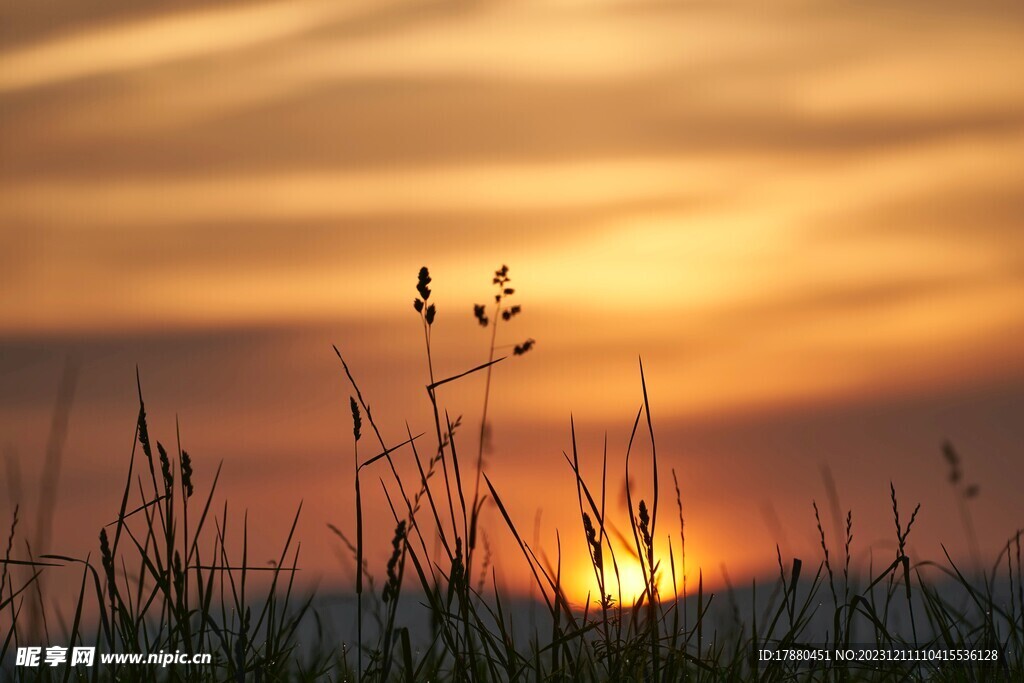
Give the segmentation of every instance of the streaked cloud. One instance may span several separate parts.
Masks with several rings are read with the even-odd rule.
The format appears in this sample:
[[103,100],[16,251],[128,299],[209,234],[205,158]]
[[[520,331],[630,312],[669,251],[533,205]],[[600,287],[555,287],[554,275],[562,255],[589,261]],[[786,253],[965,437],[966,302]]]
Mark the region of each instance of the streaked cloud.
[[230,4],[163,14],[124,22],[113,20],[99,26],[89,25],[0,53],[0,92],[40,87],[104,75],[158,68],[168,63],[215,58],[219,55],[298,37],[342,16],[358,15],[357,5],[311,0],[293,2],[278,1]]

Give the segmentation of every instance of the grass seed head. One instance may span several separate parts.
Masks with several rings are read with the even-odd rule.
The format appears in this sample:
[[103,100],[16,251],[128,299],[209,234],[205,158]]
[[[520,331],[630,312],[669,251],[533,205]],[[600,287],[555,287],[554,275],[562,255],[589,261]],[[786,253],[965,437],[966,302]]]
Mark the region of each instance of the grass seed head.
[[639,527],[643,541],[647,548],[652,548],[652,538],[650,528],[650,518],[647,506],[645,501],[641,500],[639,504]]
[[595,567],[599,570],[603,568],[603,560],[601,544],[589,515],[585,511],[583,514],[583,524],[593,563]]
[[183,451],[181,457],[181,464],[180,466],[182,478],[182,482],[185,492],[185,496],[186,500],[193,495],[194,489],[192,479],[193,471],[191,463],[191,459],[187,451]]
[[524,354],[530,351],[536,343],[534,339],[530,338],[520,344],[516,345],[513,350],[514,355],[519,356]]
[[147,423],[145,408],[140,406],[137,424],[138,424],[138,440],[143,449],[144,453],[149,460],[152,461],[152,452]]
[[474,315],[479,324],[483,327],[488,327],[489,320],[485,313],[485,306],[480,304],[474,304]]
[[353,433],[356,441],[360,440],[362,423],[359,407],[354,397],[350,397],[350,405],[353,421]]
[[429,299],[431,292],[428,286],[431,281],[431,278],[429,274],[428,268],[425,266],[420,269],[418,277],[417,290],[424,301]]
[[99,536],[102,565],[105,573],[110,594],[113,595],[115,590],[115,575],[114,562],[106,529],[102,529]]
[[165,489],[165,492],[170,492],[173,484],[173,476],[167,452],[160,442],[158,442],[157,446],[161,468],[161,472]]
[[383,591],[382,598],[385,603],[389,602],[393,598],[397,598],[398,593],[400,586],[400,579],[398,567],[406,535],[406,521],[401,519],[396,528],[392,543],[393,550],[387,565],[387,579]]

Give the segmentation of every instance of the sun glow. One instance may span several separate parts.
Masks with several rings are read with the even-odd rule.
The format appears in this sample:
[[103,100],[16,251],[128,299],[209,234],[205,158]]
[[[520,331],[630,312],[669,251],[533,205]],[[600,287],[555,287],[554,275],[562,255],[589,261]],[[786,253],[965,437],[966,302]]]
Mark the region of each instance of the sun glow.
[[[617,551],[617,571],[609,562],[604,573],[605,593],[611,596],[613,601],[627,607],[634,605],[643,597],[645,603],[648,581],[645,569],[637,558]],[[569,599],[581,605],[588,602],[593,605],[599,602],[601,593],[593,566],[588,564],[580,566],[572,583],[567,590]],[[657,566],[654,579],[654,584],[658,595],[662,600],[671,599],[682,592],[682,572],[680,567],[676,567],[675,583],[666,557],[660,565],[657,556],[655,560]]]

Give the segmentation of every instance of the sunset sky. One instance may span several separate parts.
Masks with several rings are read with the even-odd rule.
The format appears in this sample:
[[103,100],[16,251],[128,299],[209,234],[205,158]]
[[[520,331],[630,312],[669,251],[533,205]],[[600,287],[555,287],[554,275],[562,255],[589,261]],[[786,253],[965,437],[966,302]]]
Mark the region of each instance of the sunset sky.
[[[641,398],[638,357],[647,373],[663,477],[674,467],[680,478],[691,558],[717,583],[724,564],[734,579],[771,570],[778,542],[786,553],[817,560],[811,499],[825,500],[822,468],[832,471],[844,510],[852,506],[861,552],[890,553],[889,481],[907,503],[923,502],[916,552],[935,557],[941,541],[965,553],[968,544],[938,447],[948,437],[960,447],[967,477],[981,488],[970,509],[987,553],[1024,525],[1021,497],[1024,378],[1024,13],[1020,3],[886,2],[372,2],[307,0],[152,3],[18,0],[0,9],[0,446],[7,459],[2,511],[34,505],[61,372],[68,358],[80,368],[60,476],[53,551],[81,552],[116,511],[135,418],[135,366],[140,368],[155,437],[173,443],[175,414],[201,482],[224,459],[223,491],[237,511],[249,506],[274,549],[302,499],[305,564],[327,585],[343,585],[347,575],[325,523],[353,528],[349,392],[331,343],[346,355],[390,441],[431,428],[420,322],[411,307],[417,270],[429,265],[439,313],[433,340],[439,374],[457,373],[486,360],[489,335],[473,321],[471,305],[489,300],[491,271],[507,263],[524,313],[498,332],[502,346],[536,338],[534,352],[502,363],[495,372],[489,471],[526,530],[541,508],[541,543],[552,554],[557,526],[567,555],[583,553],[572,475],[562,459],[574,415],[588,472],[597,476],[606,431],[618,500],[626,439]],[[475,376],[441,397],[452,416],[464,414],[466,450],[474,450],[484,384]],[[485,524],[507,582],[524,587],[523,566],[493,509]],[[373,476],[379,554],[388,548],[387,507]],[[642,463],[635,484],[650,493]]]

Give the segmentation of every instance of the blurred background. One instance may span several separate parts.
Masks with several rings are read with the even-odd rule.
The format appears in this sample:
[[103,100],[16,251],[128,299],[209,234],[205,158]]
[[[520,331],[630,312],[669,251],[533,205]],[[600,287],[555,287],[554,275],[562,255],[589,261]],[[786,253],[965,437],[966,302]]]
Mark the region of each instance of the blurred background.
[[[623,454],[641,394],[638,358],[643,357],[662,471],[664,520],[675,515],[669,468],[677,472],[686,521],[688,574],[700,566],[712,587],[775,571],[775,549],[815,561],[821,552],[810,501],[817,499],[831,543],[838,515],[853,509],[856,560],[892,557],[891,480],[906,508],[923,503],[909,546],[916,557],[941,558],[940,541],[963,561],[990,559],[1023,523],[1024,287],[1024,10],[1019,3],[886,2],[440,2],[306,0],[151,3],[18,2],[0,9],[0,445],[6,462],[0,511],[7,519],[16,503],[45,552],[95,553],[97,531],[117,515],[137,412],[135,373],[139,366],[153,438],[174,445],[176,418],[203,494],[223,459],[220,493],[238,514],[248,508],[253,558],[274,558],[301,500],[304,580],[344,591],[353,562],[325,525],[354,529],[349,388],[331,344],[343,351],[389,443],[432,429],[422,331],[412,301],[418,268],[429,265],[438,313],[432,340],[436,374],[455,374],[487,360],[490,333],[473,319],[473,305],[493,300],[492,271],[507,263],[522,314],[498,329],[499,353],[532,337],[536,348],[495,367],[486,466],[513,514],[553,558],[558,527],[567,573],[579,572],[577,599],[587,595],[587,559],[566,452],[574,416],[585,474],[599,478],[604,435],[609,451],[609,497],[625,525]],[[462,449],[475,454],[484,388],[480,374],[442,391],[442,406],[463,417]],[[502,582],[526,591],[525,567],[493,507],[483,523]],[[372,561],[382,575],[393,525],[376,476],[366,485]],[[634,462],[637,496],[650,496],[649,447],[644,440]],[[959,448],[964,478],[954,487],[940,447],[947,437]]]

